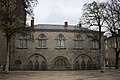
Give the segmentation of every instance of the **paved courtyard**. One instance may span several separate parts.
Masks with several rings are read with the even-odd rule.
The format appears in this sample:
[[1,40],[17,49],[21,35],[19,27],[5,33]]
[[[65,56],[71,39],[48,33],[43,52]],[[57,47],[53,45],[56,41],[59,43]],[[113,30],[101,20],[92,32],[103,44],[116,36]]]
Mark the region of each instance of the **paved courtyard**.
[[0,73],[0,80],[120,80],[120,70],[106,70],[105,73],[100,73],[100,70],[89,70],[87,71],[11,71],[10,74],[5,74],[1,72]]

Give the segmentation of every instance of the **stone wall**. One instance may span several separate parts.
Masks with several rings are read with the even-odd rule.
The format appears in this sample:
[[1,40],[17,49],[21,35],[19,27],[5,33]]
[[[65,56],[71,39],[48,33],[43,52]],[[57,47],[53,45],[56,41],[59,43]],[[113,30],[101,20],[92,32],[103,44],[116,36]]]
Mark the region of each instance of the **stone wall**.
[[[97,61],[97,57],[99,50],[97,49],[91,49],[89,42],[90,40],[86,35],[85,33],[81,32],[80,33],[76,32],[58,32],[52,31],[54,32],[44,31],[36,31],[33,33],[34,37],[34,41],[28,40],[28,48],[24,49],[19,48],[19,38],[16,38],[15,41],[15,50],[13,54],[12,55],[11,59],[10,63],[11,61],[11,67],[12,65],[11,69],[16,69],[15,64],[15,62],[17,59],[19,63],[19,59],[21,61],[21,65],[16,65],[21,67],[19,68],[23,70],[25,69],[29,69],[27,68],[29,61],[30,63],[30,59],[34,62],[33,65],[35,65],[34,59],[38,59],[38,60],[41,64],[43,62],[40,62],[41,60],[45,63],[47,71],[48,70],[55,70],[56,68],[54,66],[55,60],[59,59],[59,58],[64,60],[65,62],[66,60],[67,69],[74,69],[75,62],[78,61],[81,63],[82,61],[81,57],[82,58],[84,58],[86,67],[87,67],[87,60],[90,60],[91,65],[91,69],[93,69],[93,67],[96,67],[98,63]],[[65,38],[65,47],[64,49],[60,49],[56,48],[56,39],[59,34],[62,34]],[[79,33],[82,38],[83,42],[83,48],[81,49],[74,49],[74,42],[75,36]],[[46,48],[42,49],[43,48],[38,48],[38,37],[40,34],[44,34],[45,35],[47,40],[46,44]],[[80,67],[79,67],[80,69],[82,68]],[[91,34],[90,32],[89,34]]]

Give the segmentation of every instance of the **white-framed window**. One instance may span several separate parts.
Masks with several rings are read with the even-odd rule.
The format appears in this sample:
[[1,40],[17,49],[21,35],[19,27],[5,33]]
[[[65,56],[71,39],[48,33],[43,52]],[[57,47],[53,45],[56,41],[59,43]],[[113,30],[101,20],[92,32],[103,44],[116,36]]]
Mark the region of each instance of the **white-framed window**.
[[45,35],[44,34],[40,34],[38,38],[38,48],[46,48],[46,40],[47,40]]
[[58,36],[56,40],[57,40],[57,48],[65,48],[65,37],[61,34],[59,35]]
[[19,42],[19,48],[28,48],[28,43],[27,45],[28,41],[28,40],[26,36],[22,37],[20,37]]
[[74,44],[74,48],[77,48],[82,49],[83,47],[83,41],[80,35],[78,35],[75,37]]

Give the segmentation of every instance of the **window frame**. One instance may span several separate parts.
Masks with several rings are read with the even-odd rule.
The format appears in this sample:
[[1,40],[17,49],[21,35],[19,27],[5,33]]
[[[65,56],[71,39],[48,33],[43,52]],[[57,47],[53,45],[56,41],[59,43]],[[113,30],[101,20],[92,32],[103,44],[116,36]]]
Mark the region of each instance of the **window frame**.
[[40,34],[38,37],[38,47],[36,48],[41,49],[46,49],[47,47],[46,48],[47,43],[46,45],[47,41],[46,36],[44,34]]
[[22,49],[28,49],[28,41],[27,36],[23,37],[23,36],[19,38],[19,48]]
[[56,49],[66,49],[65,46],[65,40],[66,40],[64,36],[61,34],[60,33],[57,37],[56,42]]
[[99,44],[97,40],[92,40],[90,41],[91,49],[99,49]]
[[74,41],[74,49],[83,49],[83,40],[81,36],[80,35],[76,35]]

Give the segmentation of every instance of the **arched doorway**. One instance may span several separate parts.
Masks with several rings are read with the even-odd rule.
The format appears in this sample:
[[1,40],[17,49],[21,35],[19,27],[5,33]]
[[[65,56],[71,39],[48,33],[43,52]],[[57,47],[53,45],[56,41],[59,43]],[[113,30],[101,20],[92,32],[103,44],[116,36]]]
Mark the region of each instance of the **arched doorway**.
[[15,66],[15,70],[21,70],[22,64],[23,63],[19,60],[17,60],[14,62]]
[[70,69],[70,64],[68,60],[64,57],[60,56],[61,57],[56,57],[53,61],[53,65],[55,70],[65,70]]

